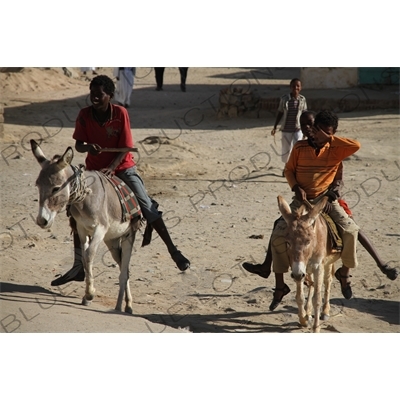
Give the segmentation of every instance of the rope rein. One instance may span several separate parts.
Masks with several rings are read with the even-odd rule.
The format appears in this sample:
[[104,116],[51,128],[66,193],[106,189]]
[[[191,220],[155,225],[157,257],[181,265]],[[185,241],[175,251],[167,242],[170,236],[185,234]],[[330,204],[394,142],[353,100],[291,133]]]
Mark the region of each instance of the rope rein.
[[74,172],[74,174],[71,178],[70,187],[70,194],[68,202],[68,205],[81,202],[85,199],[86,195],[92,191],[87,187],[86,181],[83,176],[83,172],[85,169],[84,165],[80,164],[79,166],[70,165]]

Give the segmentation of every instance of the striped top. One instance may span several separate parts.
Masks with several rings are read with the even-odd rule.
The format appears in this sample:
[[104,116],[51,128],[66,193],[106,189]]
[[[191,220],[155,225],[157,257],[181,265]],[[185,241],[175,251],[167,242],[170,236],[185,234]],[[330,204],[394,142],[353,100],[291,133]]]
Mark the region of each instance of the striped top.
[[285,131],[290,132],[294,132],[300,129],[299,125],[298,127],[297,119],[299,104],[299,100],[296,99],[292,97],[288,102],[288,107],[286,119],[285,124],[282,130]]
[[278,112],[284,113],[281,122],[280,130],[286,130],[290,129],[286,127],[286,121],[288,116],[289,110],[289,102],[294,99],[297,103],[296,108],[296,115],[295,128],[289,131],[294,132],[300,129],[300,124],[299,120],[302,112],[307,109],[307,103],[305,97],[299,94],[297,99],[292,98],[291,94],[286,94],[281,97],[278,108]]
[[342,161],[359,150],[360,146],[359,141],[333,136],[331,142],[324,145],[317,156],[315,149],[310,146],[306,140],[299,141],[295,144],[291,153],[285,169],[285,176],[291,188],[298,184],[306,193],[308,199],[314,199],[326,191],[333,182]]

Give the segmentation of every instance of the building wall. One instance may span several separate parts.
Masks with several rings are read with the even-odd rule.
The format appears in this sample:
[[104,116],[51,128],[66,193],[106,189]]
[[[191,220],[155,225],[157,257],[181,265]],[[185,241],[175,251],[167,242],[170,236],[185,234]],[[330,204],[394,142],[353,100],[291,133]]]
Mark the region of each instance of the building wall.
[[399,76],[400,68],[394,67],[363,67],[359,69],[359,85],[399,85]]
[[346,68],[348,67],[340,68],[333,67],[331,68],[305,67],[301,68],[300,79],[301,79],[303,88],[312,89],[336,89],[354,87],[358,85],[358,68]]

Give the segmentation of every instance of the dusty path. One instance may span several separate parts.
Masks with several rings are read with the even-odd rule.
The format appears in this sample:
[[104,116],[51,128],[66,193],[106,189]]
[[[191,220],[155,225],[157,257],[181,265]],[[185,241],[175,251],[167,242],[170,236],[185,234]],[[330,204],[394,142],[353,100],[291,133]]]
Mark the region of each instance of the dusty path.
[[[156,237],[151,246],[140,248],[140,238],[132,259],[132,292],[134,296],[134,314],[157,326],[158,330],[186,328],[193,332],[306,332],[297,323],[294,284],[286,279],[292,291],[274,313],[268,311],[274,285],[273,277],[266,280],[248,274],[240,266],[243,261],[262,261],[273,222],[279,214],[276,199],[279,193],[290,201],[291,191],[281,174],[282,166],[279,156],[279,137],[276,144],[269,134],[274,120],[272,113],[262,111],[259,120],[252,115],[229,119],[218,119],[215,112],[219,90],[233,83],[239,85],[238,77],[249,72],[244,69],[189,68],[187,93],[180,92],[178,69],[166,69],[164,92],[155,92],[153,71],[141,67],[134,89],[130,114],[134,139],[140,150],[138,163],[149,192],[160,204],[173,237],[181,250],[191,259],[192,267],[188,273],[180,273],[171,261],[163,244]],[[42,148],[49,157],[74,144],[71,138],[75,117],[86,101],[89,83],[80,77],[66,78],[59,70],[33,71],[30,79],[27,71],[6,81],[0,73],[6,111],[6,137],[1,142],[1,229],[2,241],[1,264],[1,301],[1,319],[18,312],[18,320],[24,318],[18,309],[28,303],[33,306],[38,296],[42,306],[64,313],[65,325],[51,326],[51,313],[41,309],[38,331],[90,331],[100,315],[112,318],[115,331],[123,330],[112,310],[116,301],[118,273],[104,247],[98,253],[96,286],[97,294],[92,308],[82,308],[79,303],[84,290],[83,284],[75,283],[59,288],[50,287],[50,282],[56,274],[65,272],[71,266],[72,246],[66,216],[60,214],[52,231],[42,231],[33,222],[37,212],[37,192],[34,185],[39,169],[27,145],[30,138],[43,138]],[[362,149],[345,162],[346,198],[360,226],[369,235],[384,258],[398,264],[400,239],[399,220],[400,199],[399,188],[399,110],[340,113],[339,134],[361,141]],[[360,267],[352,273],[354,299],[343,300],[337,281],[333,285],[331,318],[324,326],[321,332],[399,332],[399,281],[390,281],[381,274],[366,251],[360,245],[359,256]],[[289,79],[298,73],[296,69],[276,70],[275,79],[260,81],[259,92],[274,90],[283,94]],[[26,321],[14,331],[31,332],[33,325]],[[82,326],[76,316],[87,314],[90,323]],[[163,143],[148,144],[147,137],[160,136]],[[83,156],[76,153],[74,163],[83,162]],[[264,240],[250,239],[250,235],[264,235]]]

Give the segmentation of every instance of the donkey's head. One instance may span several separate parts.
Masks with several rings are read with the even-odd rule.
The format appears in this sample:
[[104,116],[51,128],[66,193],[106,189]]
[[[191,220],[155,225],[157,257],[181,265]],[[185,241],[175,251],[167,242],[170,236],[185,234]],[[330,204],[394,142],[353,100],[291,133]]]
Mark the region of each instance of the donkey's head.
[[286,237],[287,251],[292,271],[291,275],[294,280],[299,281],[305,277],[307,265],[314,251],[316,244],[316,233],[314,227],[314,223],[319,214],[323,209],[328,198],[325,198],[316,205],[310,211],[306,212],[305,205],[303,205],[293,214],[287,202],[280,196],[278,196],[278,205],[282,215],[287,224],[287,233]]
[[30,140],[31,146],[33,154],[42,168],[36,181],[36,185],[39,191],[39,210],[36,222],[42,229],[51,227],[58,212],[62,210],[67,205],[70,194],[69,182],[69,178],[72,174],[72,170],[67,168],[70,164],[73,158],[73,150],[69,146],[62,156],[56,155],[51,160],[47,159],[36,141]]

